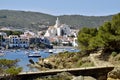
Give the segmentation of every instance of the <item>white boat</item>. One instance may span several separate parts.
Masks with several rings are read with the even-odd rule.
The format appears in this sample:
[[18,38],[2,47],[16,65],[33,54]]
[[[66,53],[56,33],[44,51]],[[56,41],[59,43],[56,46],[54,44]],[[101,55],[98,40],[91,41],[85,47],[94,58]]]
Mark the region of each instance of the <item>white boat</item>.
[[36,52],[30,53],[29,52],[28,57],[41,57],[41,56],[38,51],[34,51]]
[[0,51],[0,56],[4,56],[5,55],[3,51]]
[[32,53],[27,56],[29,57],[37,57],[35,58],[40,57],[41,57],[39,53]]
[[49,49],[48,53],[49,51],[49,53],[53,53],[53,49]]

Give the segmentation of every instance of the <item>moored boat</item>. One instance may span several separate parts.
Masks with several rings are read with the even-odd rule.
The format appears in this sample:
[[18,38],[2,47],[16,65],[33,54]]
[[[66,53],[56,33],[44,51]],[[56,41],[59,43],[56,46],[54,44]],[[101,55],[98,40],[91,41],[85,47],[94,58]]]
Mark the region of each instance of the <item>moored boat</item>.
[[35,58],[40,57],[41,57],[41,55],[36,53],[34,54],[29,54],[28,57],[37,57]]
[[29,52],[28,57],[37,57],[35,58],[40,57],[41,57],[41,56],[38,51],[34,51],[36,52],[30,53]]
[[3,51],[0,51],[0,56],[4,56],[5,55]]
[[50,53],[53,53],[53,50],[51,49],[50,48],[48,52]]

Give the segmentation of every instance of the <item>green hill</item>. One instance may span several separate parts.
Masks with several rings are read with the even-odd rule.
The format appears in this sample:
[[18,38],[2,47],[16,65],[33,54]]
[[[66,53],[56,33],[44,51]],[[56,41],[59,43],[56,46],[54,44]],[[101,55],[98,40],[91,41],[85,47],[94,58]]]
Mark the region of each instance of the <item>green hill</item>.
[[13,28],[22,29],[37,30],[41,30],[48,29],[44,26],[43,25],[49,26],[52,25],[56,24],[55,23],[56,17],[60,17],[59,18],[61,22],[61,23],[65,23],[69,25],[70,25],[71,28],[75,28],[77,29],[81,27],[97,27],[103,24],[103,22],[110,20],[111,20],[112,15],[108,16],[90,16],[74,15],[69,15],[55,16],[47,14],[37,12],[23,11],[7,10],[0,10],[0,27],[7,26],[5,27],[10,27],[12,26]]

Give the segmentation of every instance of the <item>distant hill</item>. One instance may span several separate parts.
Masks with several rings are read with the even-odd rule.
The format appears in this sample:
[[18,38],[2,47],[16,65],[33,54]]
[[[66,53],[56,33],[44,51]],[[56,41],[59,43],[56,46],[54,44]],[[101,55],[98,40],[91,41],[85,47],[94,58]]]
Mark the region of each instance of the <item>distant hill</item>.
[[69,25],[70,25],[71,28],[75,28],[77,29],[83,27],[97,27],[103,24],[103,22],[111,20],[112,16],[113,15],[105,16],[90,16],[74,15],[69,15],[55,16],[47,14],[37,12],[23,11],[7,10],[0,10],[0,27],[6,26],[11,27],[11,26],[18,29],[22,29],[37,30],[43,30],[48,28],[42,25],[44,25],[48,26],[56,24],[55,23],[55,21],[58,16],[59,18],[61,22],[61,23],[65,23]]

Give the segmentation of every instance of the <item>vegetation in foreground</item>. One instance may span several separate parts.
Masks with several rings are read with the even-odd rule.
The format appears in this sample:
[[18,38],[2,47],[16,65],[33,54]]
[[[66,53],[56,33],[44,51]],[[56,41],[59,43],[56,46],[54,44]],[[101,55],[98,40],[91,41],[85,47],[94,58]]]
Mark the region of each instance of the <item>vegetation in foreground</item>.
[[18,60],[10,60],[4,59],[0,59],[0,76],[3,76],[1,77],[0,78],[0,80],[2,79],[3,80],[15,80],[15,75],[16,75],[23,70],[22,69],[21,67],[17,67],[17,64]]
[[86,67],[90,67],[95,65],[90,61],[90,60],[88,56],[80,53],[79,51],[79,53],[69,52],[62,52],[60,53],[55,55],[51,55],[50,57],[44,59],[40,58],[38,62],[34,63],[33,61],[29,61],[31,62],[31,65],[33,65],[38,69],[41,71],[42,70],[57,69],[73,68]]
[[[110,77],[116,79],[120,79],[120,77],[117,75],[120,75],[120,67],[119,69],[120,65],[119,66],[120,58],[120,53],[119,55],[120,51],[120,13],[114,16],[113,17],[111,21],[107,22],[106,22],[101,26],[98,28],[83,28],[79,31],[78,35],[78,39],[79,47],[81,50],[81,51],[87,53],[85,54],[89,54],[96,51],[101,50],[102,50],[102,52],[100,57],[103,61],[104,60],[108,61],[115,65],[115,67],[118,67],[117,69],[115,68],[115,72],[114,70],[109,73],[108,77]],[[111,80],[110,78],[109,80]]]
[[120,45],[120,13],[118,14],[114,16],[113,16],[112,20],[108,22],[106,22],[101,26],[98,28],[83,28],[79,31],[78,36],[78,40],[79,46],[82,52],[83,51],[87,53],[94,52],[92,51],[97,51],[98,49],[102,49],[103,51],[103,53],[107,53],[115,51],[116,52],[120,52],[120,47],[119,49]]

